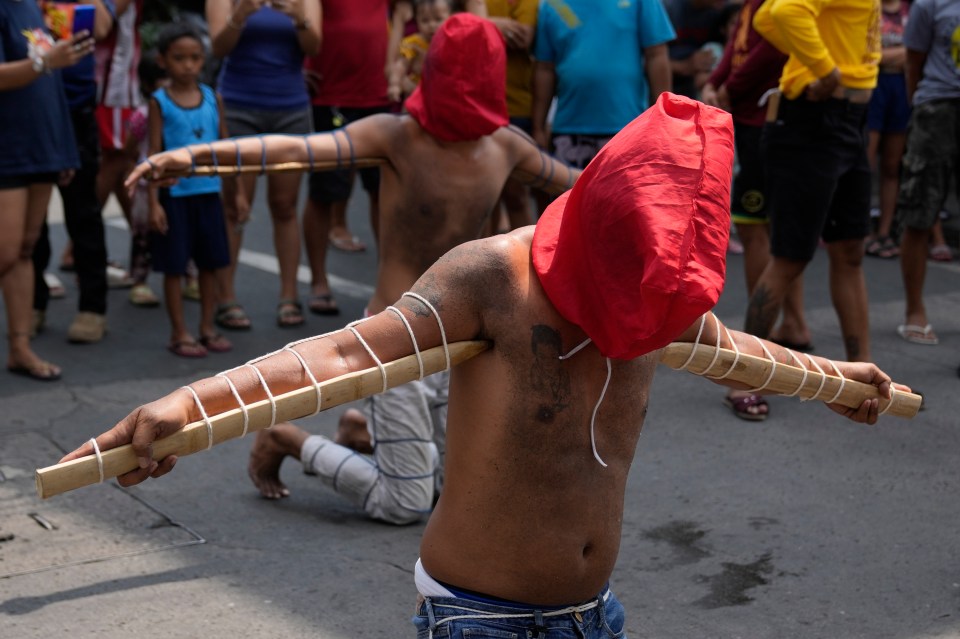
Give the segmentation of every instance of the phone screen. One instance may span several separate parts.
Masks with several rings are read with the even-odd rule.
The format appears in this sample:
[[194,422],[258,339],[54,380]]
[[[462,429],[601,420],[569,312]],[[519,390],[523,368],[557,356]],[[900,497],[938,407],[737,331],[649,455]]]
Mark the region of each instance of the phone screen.
[[95,11],[95,7],[91,5],[76,5],[74,11],[72,32],[75,34],[82,31],[86,31],[92,36],[94,29]]

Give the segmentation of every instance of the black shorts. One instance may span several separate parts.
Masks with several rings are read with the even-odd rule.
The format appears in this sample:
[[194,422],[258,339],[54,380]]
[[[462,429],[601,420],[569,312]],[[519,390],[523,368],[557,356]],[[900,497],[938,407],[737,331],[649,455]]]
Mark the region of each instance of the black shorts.
[[[320,203],[331,203],[348,200],[353,186],[354,170],[336,170],[311,173],[309,179],[309,196],[312,201]],[[353,108],[313,105],[313,118],[315,130],[321,132],[338,129],[355,120],[375,114],[387,112],[389,107]],[[364,190],[369,194],[379,193],[380,170],[378,166],[358,170]],[[346,163],[350,158],[343,158]]]
[[868,105],[851,103],[847,100],[831,99],[821,102],[811,102],[802,97],[794,100],[781,99],[776,120],[766,124],[763,131],[761,153],[767,168],[766,186],[769,197],[769,215],[771,223],[771,253],[776,257],[805,262],[812,259],[820,238],[827,242],[862,239],[870,233],[871,175],[866,155],[865,119]]
[[41,183],[56,184],[59,178],[59,173],[27,173],[29,174],[7,175],[0,175],[0,190],[24,188],[33,184],[43,184]]
[[168,230],[166,234],[150,231],[149,242],[153,270],[168,275],[186,275],[187,265],[192,257],[199,270],[215,270],[229,265],[230,260],[225,221],[219,193],[202,194],[179,197],[171,197],[168,189],[160,189],[159,200],[167,216]]
[[733,182],[731,217],[736,224],[764,224],[768,223],[767,210],[767,199],[765,173],[760,151],[762,127],[739,124],[735,124],[735,141],[739,170]]

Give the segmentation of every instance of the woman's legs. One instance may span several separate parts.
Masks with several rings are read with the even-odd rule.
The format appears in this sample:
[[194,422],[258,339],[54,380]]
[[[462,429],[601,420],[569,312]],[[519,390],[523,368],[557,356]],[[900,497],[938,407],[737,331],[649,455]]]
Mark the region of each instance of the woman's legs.
[[275,252],[279,262],[280,280],[280,300],[294,300],[298,298],[297,285],[297,273],[300,255],[300,233],[297,208],[297,203],[301,178],[300,174],[279,173],[268,176],[268,202],[273,224]]
[[34,184],[24,188],[0,190],[0,275],[7,314],[9,348],[7,366],[9,370],[26,374],[38,379],[51,380],[59,378],[61,371],[59,367],[42,360],[32,351],[29,340],[32,315],[34,283],[33,275],[32,250],[45,217],[53,184]]

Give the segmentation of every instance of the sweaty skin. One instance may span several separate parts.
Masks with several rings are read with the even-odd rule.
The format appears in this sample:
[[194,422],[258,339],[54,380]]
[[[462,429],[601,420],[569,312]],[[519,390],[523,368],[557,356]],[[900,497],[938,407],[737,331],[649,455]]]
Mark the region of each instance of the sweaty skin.
[[[596,420],[597,452],[609,466],[601,467],[590,450],[590,416],[606,378],[606,361],[592,344],[565,361],[557,359],[586,339],[583,331],[560,316],[545,295],[530,260],[533,226],[505,235],[467,243],[450,251],[426,272],[412,288],[438,308],[449,341],[480,339],[491,341],[492,348],[453,369],[451,376],[444,490],[426,527],[421,546],[422,564],[433,577],[452,585],[510,600],[543,605],[562,605],[584,601],[596,595],[609,579],[618,554],[626,480],[644,418],[658,352],[629,361],[613,360],[612,379]],[[96,440],[102,450],[132,442],[143,467],[118,479],[125,487],[169,472],[176,459],[150,460],[150,442],[200,418],[190,392],[181,389],[138,409]],[[319,381],[375,364],[355,337],[346,331],[296,346]],[[356,328],[382,360],[389,361],[414,352],[406,330],[396,314],[386,310]],[[310,385],[297,358],[282,352],[257,364],[274,394]],[[421,349],[441,345],[437,321],[421,302],[402,297],[396,304],[411,323]],[[224,379],[210,378],[192,384],[209,414],[237,407]],[[837,362],[845,377],[877,385],[882,396],[890,397],[890,379],[873,364]],[[229,373],[246,403],[266,397],[252,370],[242,369]],[[857,422],[876,423],[879,401],[872,398],[855,410],[831,405],[834,410]],[[746,334],[729,331],[742,353],[762,355],[760,343]],[[701,342],[714,344],[718,330],[711,315],[705,323]],[[778,361],[790,362],[786,349],[765,343]],[[92,446],[86,443],[62,461],[92,454]],[[693,342],[700,324],[699,320],[678,339]],[[731,348],[729,335],[721,329],[721,346]],[[827,359],[813,358],[828,369]]]

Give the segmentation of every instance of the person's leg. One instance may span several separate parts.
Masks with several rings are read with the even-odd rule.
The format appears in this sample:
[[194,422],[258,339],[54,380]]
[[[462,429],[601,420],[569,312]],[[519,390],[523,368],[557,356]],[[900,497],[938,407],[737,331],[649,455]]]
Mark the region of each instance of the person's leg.
[[269,499],[276,499],[289,496],[289,490],[280,480],[279,471],[283,461],[288,456],[300,460],[300,453],[310,434],[288,422],[283,422],[257,432],[248,463],[248,474],[254,484],[263,496]]
[[[312,313],[324,315],[334,315],[339,313],[339,309],[331,294],[326,269],[326,259],[331,228],[334,219],[345,215],[352,177],[349,171],[335,171],[311,174],[309,180],[309,194],[304,210],[303,226],[305,246],[311,273],[311,290],[308,306]],[[314,113],[316,122],[323,122],[322,118],[324,111],[318,106]]]
[[298,299],[297,282],[297,272],[300,256],[300,231],[296,208],[301,178],[299,174],[276,174],[268,176],[268,202],[273,225],[275,253],[279,262],[280,280],[280,305],[278,321],[282,327],[291,327],[303,324],[303,316],[298,312],[292,312]]
[[32,351],[30,344],[30,327],[32,319],[34,280],[31,253],[41,229],[49,201],[52,184],[31,184],[26,187],[0,190],[0,236],[3,240],[0,246],[0,282],[6,307],[9,349],[7,363],[8,370],[28,375],[36,379],[47,381],[58,379],[61,373],[60,368],[41,359]]
[[929,229],[921,229],[906,227],[903,231],[901,238],[900,253],[901,271],[904,287],[906,308],[905,315],[905,326],[927,327],[928,320],[923,299],[923,289],[926,275],[928,243],[931,234]]
[[326,259],[332,207],[345,206],[346,202],[319,202],[310,197],[305,203],[303,215],[303,231],[305,247],[311,274],[311,286],[308,307],[312,312],[319,314],[337,314],[339,310],[332,296],[326,272]]
[[435,472],[439,463],[439,454],[434,439],[434,424],[431,413],[436,393],[424,382],[409,383],[368,399],[364,404],[373,441],[374,457],[370,459],[323,437],[313,436],[305,440],[300,454],[306,472],[317,475],[341,494],[363,509],[370,517],[396,524],[404,524],[419,520],[431,511],[435,489]]
[[911,115],[906,151],[902,161],[903,168],[897,200],[897,213],[902,230],[900,259],[906,306],[905,323],[898,328],[900,335],[909,341],[928,344],[935,344],[938,340],[930,327],[923,299],[928,243],[933,228],[945,200],[955,162],[957,144],[954,138],[956,101],[944,100],[918,104]]
[[68,185],[59,187],[64,205],[64,216],[68,233],[72,241],[74,265],[80,291],[77,316],[68,331],[68,338],[71,342],[90,343],[101,341],[105,330],[108,286],[106,273],[107,259],[105,234],[100,205],[96,192],[96,182],[100,159],[98,129],[92,108],[72,110],[72,117],[81,164]]
[[216,310],[216,271],[208,269],[199,269],[198,282],[200,293],[201,314],[198,331],[198,343],[209,352],[222,353],[231,351],[234,347],[229,340],[217,331],[214,322]]
[[250,320],[237,300],[235,285],[235,276],[239,261],[239,255],[242,243],[245,220],[241,221],[240,212],[237,206],[237,187],[242,188],[247,202],[252,202],[255,195],[257,182],[256,176],[247,175],[236,180],[227,178],[222,180],[222,202],[230,259],[229,266],[216,271],[217,304],[216,323],[223,328],[230,330],[248,330],[251,326]]
[[[335,206],[330,208],[330,216],[328,240],[335,248],[347,252],[361,252],[366,250],[366,246],[355,236],[351,233],[347,225],[346,213],[348,200],[343,200],[341,206]],[[353,176],[354,175],[350,174],[349,182],[350,188],[348,193],[352,190]]]
[[831,298],[838,316],[848,361],[871,361],[869,330],[869,311],[864,273],[862,268],[863,246],[862,238],[827,243]]
[[[878,222],[877,237],[886,238],[891,236],[899,186],[901,161],[904,154],[906,143],[906,134],[901,132],[891,132],[883,134],[880,153],[880,217]],[[897,252],[894,247],[888,247],[887,256],[895,256]]]

